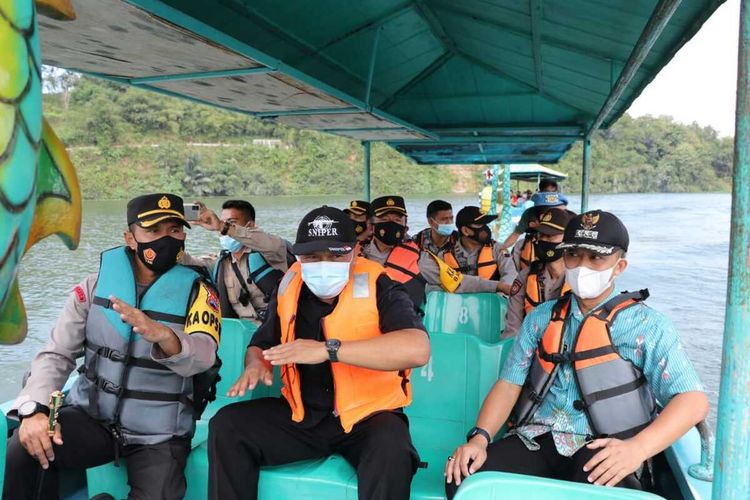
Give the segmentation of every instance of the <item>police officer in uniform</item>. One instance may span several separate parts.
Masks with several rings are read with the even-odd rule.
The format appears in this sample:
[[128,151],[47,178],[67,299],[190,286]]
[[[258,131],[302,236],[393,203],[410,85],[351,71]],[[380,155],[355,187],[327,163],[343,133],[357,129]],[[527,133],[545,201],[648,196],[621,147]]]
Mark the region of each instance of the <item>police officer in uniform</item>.
[[401,409],[411,403],[410,369],[425,364],[431,355],[428,337],[403,286],[392,281],[378,263],[353,255],[356,236],[349,218],[340,210],[324,206],[308,213],[300,222],[293,250],[300,260],[289,269],[269,307],[269,316],[255,334],[247,351],[244,372],[230,390],[229,396],[242,395],[259,383],[272,384],[272,366],[281,366],[282,398],[266,398],[231,404],[221,409],[209,424],[209,498],[215,500],[256,499],[260,467],[322,457],[338,452],[357,469],[359,499],[408,499],[410,483],[419,461],[410,439],[407,418]]
[[[183,200],[176,195],[161,193],[136,197],[128,203],[125,245],[102,252],[99,273],[88,276],[71,292],[46,344],[32,361],[31,374],[8,415],[22,421],[8,442],[3,499],[56,498],[58,469],[88,469],[126,456],[130,497],[134,499],[178,499],[184,496],[186,484],[183,472],[195,426],[193,377],[214,367],[221,323],[217,293],[196,270],[179,265],[185,242]],[[81,355],[86,357],[62,410],[53,437],[47,436],[49,394],[62,388]],[[40,466],[47,473],[39,475]]]
[[371,227],[368,223],[369,214],[371,206],[369,202],[362,200],[352,200],[347,208],[342,211],[348,215],[354,226],[357,237],[357,242],[362,246],[369,244],[372,235],[371,231]]
[[427,282],[427,291],[442,290],[454,293],[500,292],[506,294],[510,292],[512,283],[517,274],[509,254],[501,248],[500,244],[492,240],[488,224],[498,216],[484,214],[477,206],[468,206],[461,209],[455,218],[459,237],[450,249],[438,254],[423,251],[419,265]]
[[218,257],[209,256],[197,258],[186,254],[183,260],[184,264],[199,266],[204,266],[211,274],[220,294],[222,314],[223,318],[238,318],[251,321],[258,326],[261,322],[271,296],[288,265],[286,242],[278,236],[267,233],[256,226],[255,210],[251,203],[244,200],[226,200],[222,206],[221,220],[214,212],[202,205],[197,224],[206,229],[220,233],[219,239],[222,249]]
[[537,236],[534,246],[534,253],[537,258],[530,266],[519,273],[511,288],[505,326],[502,338],[507,338],[515,336],[523,320],[528,312],[535,307],[545,301],[558,298],[571,288],[565,284],[565,268],[562,259],[562,249],[556,248],[562,241],[564,231],[567,224],[573,215],[565,210],[556,210],[550,209],[539,217],[539,223],[536,228]]
[[413,239],[422,251],[429,251],[435,254],[441,254],[450,249],[455,242],[456,235],[452,207],[448,202],[441,200],[434,200],[428,204],[426,212],[428,225],[429,227],[419,232]]
[[[645,305],[648,291],[616,293],[614,280],[627,269],[628,232],[622,222],[612,213],[596,210],[574,217],[566,227],[562,244],[566,280],[573,293],[535,307],[523,323],[498,381],[484,401],[475,426],[467,435],[467,443],[459,446],[446,462],[447,493],[450,499],[463,478],[479,471],[504,471],[609,486],[621,486],[640,489],[644,462],[668,447],[708,415],[708,401],[693,366],[680,344],[678,334],[669,319]],[[509,418],[512,425],[507,436],[492,443],[493,437]],[[664,409],[657,414],[657,399]]]
[[364,257],[384,266],[389,277],[405,286],[416,308],[420,308],[424,301],[425,295],[425,280],[420,272],[419,265],[420,249],[408,236],[407,213],[403,197],[390,195],[377,198],[371,202],[371,221],[372,241],[364,247],[362,252]]
[[[533,252],[533,244],[536,239],[536,227],[539,223],[539,217],[548,210],[553,208],[563,210],[567,210],[568,200],[563,194],[556,192],[549,192],[543,191],[534,194],[530,199],[535,205],[525,210],[515,229],[502,244],[503,249],[507,249],[513,246],[512,257],[518,271],[520,271],[528,267],[536,258]],[[520,241],[516,242],[522,233],[525,237]],[[572,211],[571,215],[576,215]]]

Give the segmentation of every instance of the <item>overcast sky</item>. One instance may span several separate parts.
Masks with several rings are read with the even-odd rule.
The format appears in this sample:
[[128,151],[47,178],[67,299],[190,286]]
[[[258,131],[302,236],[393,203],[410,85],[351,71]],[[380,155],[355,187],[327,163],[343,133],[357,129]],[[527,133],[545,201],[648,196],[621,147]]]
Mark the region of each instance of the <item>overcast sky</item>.
[[718,130],[721,135],[734,135],[734,118],[739,14],[739,0],[729,0],[719,7],[698,33],[685,45],[631,106],[628,113],[635,116],[650,115],[670,115],[680,122],[687,123],[696,122],[703,126],[709,125]]

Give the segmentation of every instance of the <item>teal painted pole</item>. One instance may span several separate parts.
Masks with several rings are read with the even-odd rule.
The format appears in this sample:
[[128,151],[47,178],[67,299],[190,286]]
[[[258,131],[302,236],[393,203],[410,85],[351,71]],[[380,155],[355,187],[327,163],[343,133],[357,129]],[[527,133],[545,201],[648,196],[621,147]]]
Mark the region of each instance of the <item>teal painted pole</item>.
[[499,181],[500,169],[499,165],[495,164],[492,168],[491,194],[490,203],[488,214],[491,215],[497,215],[497,193],[499,185]]
[[589,179],[591,163],[591,142],[589,138],[585,138],[583,142],[582,180],[581,193],[581,213],[588,211],[589,191],[589,186],[590,182]]
[[371,144],[368,140],[361,143],[363,147],[364,167],[364,191],[363,196],[365,201],[370,202],[371,200],[370,180],[371,164]]
[[713,496],[714,500],[747,500],[750,496],[750,355],[750,258],[750,132],[750,90],[749,86],[750,30],[750,0],[741,0],[734,160],[730,248],[720,393],[719,402],[716,458],[714,471]]

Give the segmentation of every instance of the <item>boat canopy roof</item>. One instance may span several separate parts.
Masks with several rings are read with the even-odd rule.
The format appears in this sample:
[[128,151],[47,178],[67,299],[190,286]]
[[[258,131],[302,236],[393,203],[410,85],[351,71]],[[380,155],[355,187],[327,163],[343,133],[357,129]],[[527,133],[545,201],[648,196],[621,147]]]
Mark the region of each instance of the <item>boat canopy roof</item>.
[[510,164],[510,177],[512,180],[516,180],[532,182],[536,182],[540,179],[553,179],[559,181],[565,180],[568,176],[564,173],[538,164]]
[[44,63],[265,118],[295,127],[318,130],[366,141],[382,141],[419,163],[555,163],[572,145],[594,129],[614,122],[672,57],[692,37],[723,0],[620,0],[357,0],[76,0],[74,22],[39,18]]

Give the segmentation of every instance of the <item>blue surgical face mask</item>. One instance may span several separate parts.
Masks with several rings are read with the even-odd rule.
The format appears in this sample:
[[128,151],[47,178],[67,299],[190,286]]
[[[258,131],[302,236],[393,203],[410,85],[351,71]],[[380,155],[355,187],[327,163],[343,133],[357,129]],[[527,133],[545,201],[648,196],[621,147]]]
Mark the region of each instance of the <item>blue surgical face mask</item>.
[[343,262],[320,261],[316,262],[301,263],[301,269],[302,279],[314,295],[321,299],[330,299],[339,295],[346,285],[349,279],[349,274],[351,261]]
[[436,231],[439,235],[445,236],[449,236],[453,233],[454,229],[454,224],[438,224]]
[[243,247],[242,243],[235,239],[227,235],[221,235],[220,238],[220,243],[222,248],[232,253],[237,252]]

